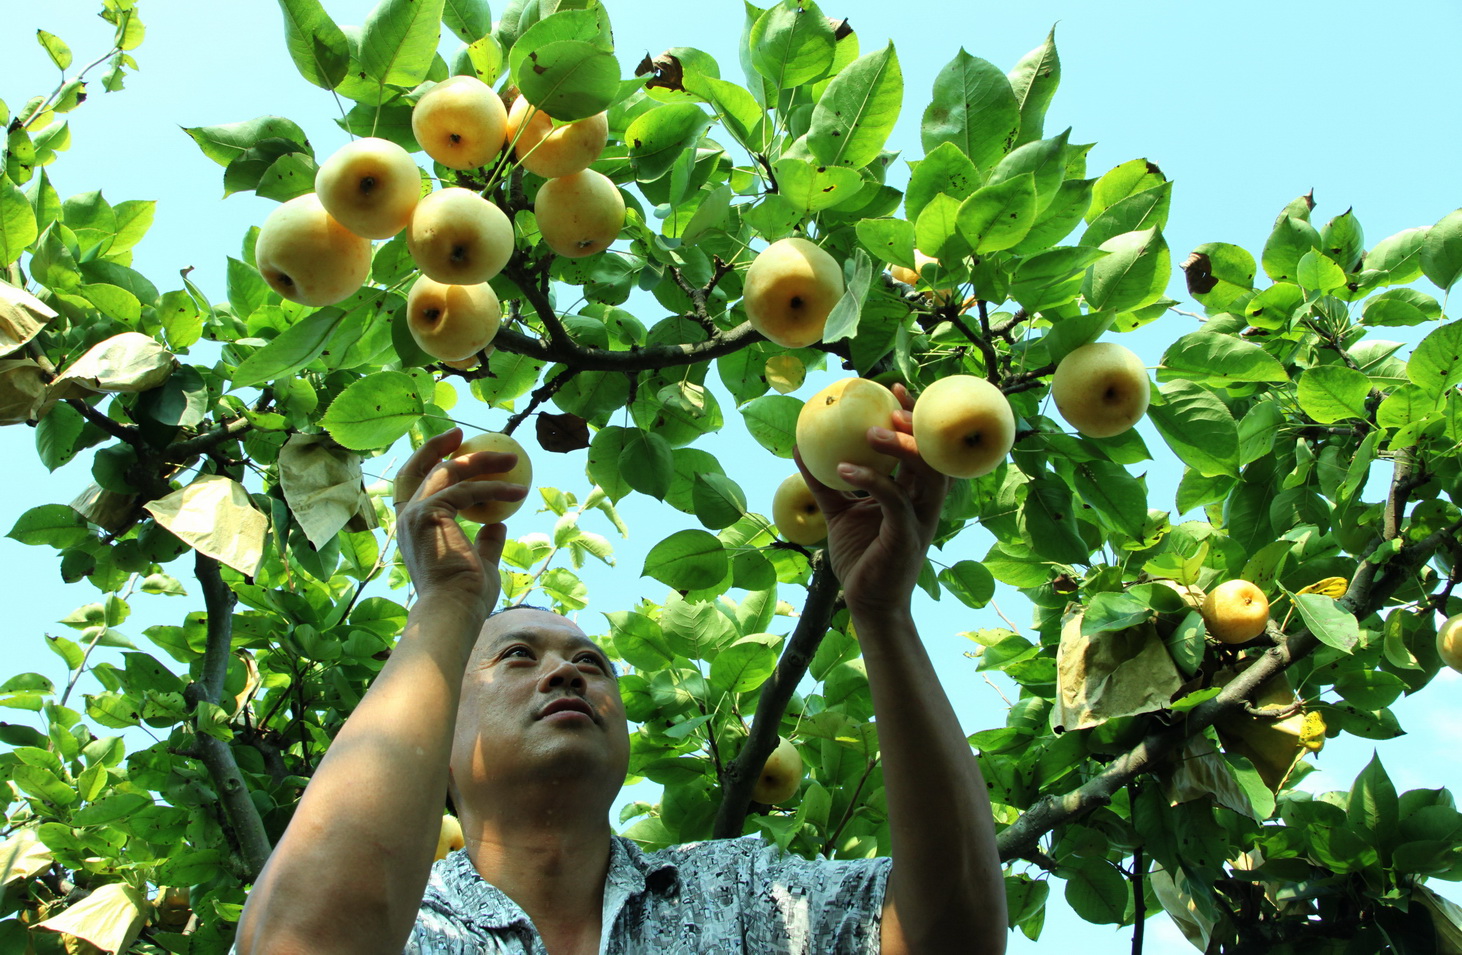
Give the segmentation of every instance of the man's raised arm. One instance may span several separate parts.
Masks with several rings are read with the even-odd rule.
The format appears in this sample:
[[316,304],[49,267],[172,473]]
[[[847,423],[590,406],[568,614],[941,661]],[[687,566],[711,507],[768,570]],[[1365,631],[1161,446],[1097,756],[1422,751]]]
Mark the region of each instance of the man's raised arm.
[[505,471],[514,456],[484,452],[444,461],[460,445],[461,433],[455,429],[426,442],[403,468],[396,482],[397,538],[417,593],[402,637],[372,686],[341,729],[312,778],[290,824],[252,890],[240,922],[237,944],[239,954],[400,952],[412,928],[429,873],[448,780],[448,766],[463,674],[478,632],[499,595],[498,563],[506,534],[502,524],[485,525],[475,541],[468,541],[455,520],[458,510],[492,500],[520,500],[527,490],[519,486],[466,478]]
[[[949,482],[918,457],[907,410],[895,414],[894,430],[870,429],[870,445],[901,460],[896,478],[857,465],[840,465],[839,475],[869,496],[856,498],[826,487],[802,470],[829,523],[828,556],[839,579],[863,651],[877,722],[892,840],[893,868],[883,915],[882,950],[889,954],[936,952],[1000,953],[1005,950],[1007,931],[1004,884],[996,847],[992,811],[978,764],[916,631],[911,612],[912,593],[936,527]],[[900,385],[895,389],[906,408],[912,403]]]

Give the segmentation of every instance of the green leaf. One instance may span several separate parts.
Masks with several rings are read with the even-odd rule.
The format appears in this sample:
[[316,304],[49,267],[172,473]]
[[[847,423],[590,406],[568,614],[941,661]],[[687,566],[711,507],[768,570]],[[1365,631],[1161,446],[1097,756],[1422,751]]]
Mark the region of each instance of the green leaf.
[[454,34],[465,43],[470,44],[488,36],[492,29],[492,16],[487,0],[445,0],[443,12],[443,21]]
[[362,29],[359,52],[360,64],[369,78],[383,84],[409,88],[414,87],[425,80],[433,62],[440,37],[440,25],[443,13],[443,0],[379,0],[366,19]]
[[741,693],[759,688],[775,670],[777,662],[777,651],[781,643],[781,638],[771,634],[753,634],[739,639],[716,654],[711,662],[710,673],[711,685],[724,692]]
[[712,473],[697,473],[694,479],[692,498],[696,516],[706,528],[718,530],[731,526],[747,514],[747,502],[745,494],[737,483],[724,475]]
[[509,68],[513,76],[520,76],[532,51],[551,43],[563,41],[580,41],[605,52],[613,53],[613,42],[607,13],[601,6],[595,6],[581,10],[558,10],[528,27],[513,45],[508,57]]
[[1109,240],[1124,233],[1154,228],[1162,229],[1167,222],[1171,201],[1172,183],[1164,181],[1155,186],[1118,200],[1094,218],[1084,232],[1080,241],[1080,245],[1098,247]]
[[672,450],[667,441],[658,434],[637,428],[626,430],[623,435],[618,464],[621,475],[630,488],[663,501],[669,489],[673,472]]
[[836,56],[836,40],[831,26],[812,0],[783,0],[761,14],[751,28],[749,42],[752,63],[756,71],[772,83],[777,90],[790,90],[823,76],[832,65]]
[[1159,386],[1159,394],[1162,400],[1149,407],[1148,415],[1169,446],[1185,464],[1207,477],[1226,476],[1238,477],[1239,446],[1237,425],[1226,405],[1210,391],[1195,383],[1178,380]]
[[[1095,248],[1077,246],[1055,248],[1023,257],[1016,267],[1011,283],[1009,293],[1030,313],[1072,302],[1078,295],[1088,266],[1108,254]],[[1065,327],[1078,319],[1072,318],[1062,322],[1060,327]],[[1058,360],[1059,356],[1052,354],[1052,360]]]
[[721,542],[714,536],[701,529],[687,529],[675,533],[656,544],[646,557],[641,576],[649,576],[679,591],[687,591],[708,588],[718,583],[726,576],[729,569],[728,555]]
[[853,196],[861,187],[863,181],[857,171],[845,167],[819,165],[814,161],[788,157],[775,161],[774,166],[779,193],[797,209],[807,212],[815,212],[838,204]]
[[674,663],[675,655],[666,640],[659,624],[652,619],[639,613],[618,611],[604,614],[610,623],[612,640],[617,653],[638,670],[649,672],[659,672]]
[[309,145],[306,135],[298,125],[287,119],[275,116],[262,116],[251,120],[218,126],[183,128],[185,132],[190,136],[208,158],[225,167],[251,147],[266,139],[281,138],[294,142],[307,149]]
[[1350,653],[1359,640],[1359,628],[1354,615],[1341,610],[1333,598],[1317,594],[1295,594],[1293,598],[1295,606],[1311,633],[1324,644],[1346,653]]
[[352,383],[337,396],[321,420],[323,426],[340,445],[351,450],[362,451],[385,447],[406,434],[422,416],[425,406],[411,377],[399,371],[385,371],[366,376]]
[[47,53],[56,67],[63,72],[68,69],[72,62],[72,53],[68,45],[60,38],[44,30],[37,29],[37,40]]
[[1252,301],[1251,295],[1257,264],[1251,254],[1241,247],[1229,243],[1211,242],[1198,246],[1183,265],[1189,292],[1212,313],[1226,308],[1242,297]]
[[1123,163],[1110,170],[1098,179],[1093,188],[1091,205],[1086,214],[1086,220],[1091,224],[1101,214],[1122,200],[1148,190],[1157,188],[1167,181],[1159,169],[1145,158],[1138,158]]
[[105,825],[134,814],[146,807],[153,805],[153,800],[147,795],[134,792],[115,792],[74,813],[71,820],[72,826],[81,827]]
[[[909,221],[916,221],[924,206],[935,196],[942,193],[962,202],[982,185],[982,176],[970,159],[952,142],[943,142],[929,152],[924,159],[909,163],[911,170],[910,180],[904,198],[906,215]],[[896,263],[912,268],[912,261]]]
[[1121,465],[1108,461],[1093,460],[1073,464],[1074,487],[1084,502],[1098,511],[1119,531],[1134,540],[1143,540],[1148,517],[1146,489],[1140,481],[1129,474]]
[[961,203],[957,215],[958,232],[978,255],[1012,248],[1026,236],[1034,222],[1036,214],[1036,188],[1034,174],[1023,173],[1018,176],[980,188]]
[[1395,674],[1377,669],[1361,669],[1343,672],[1335,678],[1335,688],[1345,700],[1365,710],[1378,710],[1391,705],[1407,690],[1407,685],[1403,679]]
[[1398,797],[1394,785],[1385,771],[1377,754],[1373,753],[1372,759],[1357,777],[1350,792],[1347,808],[1347,819],[1352,830],[1363,837],[1366,843],[1377,848],[1383,866],[1389,864],[1391,852],[1395,848],[1400,817]]
[[1060,82],[1061,66],[1054,39],[1055,27],[1053,26],[1042,44],[1022,57],[1007,76],[1019,107],[1020,117],[1019,136],[1016,141],[1016,146],[1041,139],[1045,114]]
[[69,506],[57,504],[47,504],[31,508],[20,516],[6,536],[25,545],[49,545],[59,550],[76,545],[87,539],[90,535],[87,523],[80,514]]
[[246,387],[272,381],[295,374],[321,355],[330,339],[345,323],[348,314],[336,307],[329,307],[312,313],[284,330],[280,335],[240,363],[232,379],[235,387]]
[[974,609],[980,609],[987,605],[994,595],[995,589],[995,581],[989,570],[981,563],[971,560],[962,560],[940,571],[938,575],[939,582],[964,604]]
[[921,210],[915,225],[916,249],[936,259],[953,261],[964,257],[970,250],[960,231],[959,222],[961,203],[948,195],[938,194],[933,197]]
[[1102,243],[1098,248],[1110,254],[1091,265],[1082,289],[1083,296],[1093,310],[1122,312],[1137,309],[1157,301],[1162,295],[1172,272],[1168,247],[1160,232],[1155,228],[1142,231],[1124,233]]
[[1367,376],[1344,365],[1335,364],[1309,368],[1302,373],[1297,386],[1297,396],[1302,410],[1318,422],[1328,424],[1349,418],[1365,419],[1367,415],[1366,401],[1371,390],[1371,382]]
[[1319,232],[1307,221],[1286,215],[1280,217],[1266,242],[1261,258],[1261,264],[1266,274],[1275,282],[1296,282],[1299,262],[1307,252],[1322,247]]
[[1462,208],[1443,217],[1428,231],[1421,245],[1420,256],[1421,269],[1428,279],[1444,290],[1448,290],[1462,273]]
[[1025,538],[1035,552],[1045,559],[1059,563],[1072,564],[1086,563],[1091,550],[1082,539],[1076,527],[1076,508],[1070,490],[1063,481],[1050,477],[1043,477],[1029,483],[1027,497],[1020,509],[1020,516],[1024,524]]
[[1102,592],[1093,596],[1087,605],[1083,615],[1081,631],[1083,635],[1089,636],[1122,630],[1143,623],[1152,617],[1153,612],[1146,602],[1133,594],[1125,592]]
[[954,59],[943,67],[935,80],[932,99],[922,116],[921,143],[927,155],[941,143],[950,142],[982,170],[989,170],[1015,145],[1021,122],[1021,108],[1008,78],[998,67],[961,49]]
[[1331,292],[1346,285],[1346,276],[1344,270],[1325,254],[1312,248],[1301,256],[1296,267],[1295,280],[1302,289],[1321,292]]
[[1102,857],[1078,858],[1074,867],[1063,866],[1058,873],[1066,879],[1065,898],[1073,910],[1084,920],[1096,924],[1122,924],[1126,916],[1130,895],[1127,880],[1112,864]]
[[1158,380],[1187,379],[1204,381],[1219,385],[1235,382],[1287,382],[1289,378],[1282,364],[1259,346],[1232,335],[1203,330],[1182,336],[1167,349],[1157,371]]
[[912,269],[914,265],[914,249],[915,229],[912,223],[904,219],[880,218],[876,219],[861,219],[856,226],[856,232],[860,242],[871,253],[883,262]]
[[844,265],[845,277],[844,292],[829,314],[826,322],[822,340],[829,343],[856,336],[864,302],[872,280],[872,262],[867,253],[858,248]]
[[596,433],[591,441],[586,464],[586,473],[605,493],[611,501],[618,502],[633,489],[621,473],[620,458],[630,429],[618,426],[608,426]]
[[100,441],[100,435],[86,436],[86,423],[80,412],[65,404],[57,404],[43,417],[36,427],[36,446],[39,460],[47,469],[52,471],[73,459],[83,446]]
[[284,20],[286,45],[290,56],[300,74],[309,82],[324,89],[333,89],[341,83],[349,67],[350,54],[349,45],[345,35],[325,11],[319,0],[279,0]]
[[1462,322],[1454,321],[1440,326],[1430,333],[1418,344],[1406,366],[1408,379],[1439,399],[1449,389],[1462,382]]
[[35,210],[20,189],[6,176],[0,173],[0,267],[6,267],[16,262],[22,254],[37,238],[39,234]]
[[563,123],[603,113],[614,101],[619,91],[619,64],[613,55],[585,41],[564,40],[549,43],[532,51],[524,62],[525,68],[517,77],[521,92],[528,101]]
[[1030,142],[1016,148],[1000,160],[991,172],[986,184],[988,186],[1028,174],[1032,175],[1036,197],[1035,210],[1038,215],[1051,203],[1064,179],[1070,128],[1055,137]]
[[1200,613],[1196,610],[1189,612],[1175,628],[1165,636],[1165,643],[1173,660],[1187,676],[1195,675],[1199,670],[1204,655],[1206,628]]
[[1386,272],[1385,284],[1398,285],[1409,283],[1422,276],[1421,251],[1430,227],[1419,227],[1405,230],[1380,241],[1365,255],[1364,268]]
[[754,96],[744,88],[733,83],[694,71],[688,71],[683,79],[686,91],[704,100],[717,111],[725,127],[735,139],[750,151],[757,152],[764,148],[766,135],[764,131],[766,115]]
[[778,457],[790,459],[795,442],[796,423],[803,404],[801,400],[790,396],[778,395],[766,395],[749,401],[743,408],[742,412],[747,429],[758,443]]
[[833,77],[814,108],[806,144],[821,163],[860,169],[878,157],[894,127],[900,113],[903,91],[902,72],[891,41],[884,49],[859,57]]

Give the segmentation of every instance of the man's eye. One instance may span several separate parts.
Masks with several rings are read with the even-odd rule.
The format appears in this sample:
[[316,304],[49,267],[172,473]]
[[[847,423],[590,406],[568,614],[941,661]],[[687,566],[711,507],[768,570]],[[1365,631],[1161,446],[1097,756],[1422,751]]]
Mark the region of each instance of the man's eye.
[[604,670],[604,663],[595,655],[586,653],[579,656],[577,662],[581,664],[588,664],[593,666],[597,669]]
[[531,659],[532,655],[528,648],[523,646],[516,646],[510,648],[504,652],[503,657],[507,658],[515,656],[520,656]]

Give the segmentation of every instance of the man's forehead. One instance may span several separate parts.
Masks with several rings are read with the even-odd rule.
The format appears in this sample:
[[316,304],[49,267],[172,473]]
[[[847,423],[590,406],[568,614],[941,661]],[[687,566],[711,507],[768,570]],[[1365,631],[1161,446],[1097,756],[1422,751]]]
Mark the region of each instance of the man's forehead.
[[485,623],[479,636],[478,649],[488,649],[515,641],[524,641],[536,644],[551,642],[579,645],[596,650],[601,650],[576,624],[551,611],[526,609],[507,613],[500,613],[492,617]]

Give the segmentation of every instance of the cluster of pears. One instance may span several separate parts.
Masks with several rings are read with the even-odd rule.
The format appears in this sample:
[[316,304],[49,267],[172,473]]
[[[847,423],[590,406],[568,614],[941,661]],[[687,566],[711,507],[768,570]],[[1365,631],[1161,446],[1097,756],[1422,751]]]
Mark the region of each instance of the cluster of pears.
[[[912,408],[912,432],[922,458],[931,468],[954,478],[976,478],[992,472],[1013,449],[1017,423],[1009,401],[995,384],[976,376],[959,374],[937,379],[923,390]],[[893,430],[893,416],[902,406],[891,390],[872,380],[854,377],[834,382],[804,403],[796,425],[796,443],[807,471],[821,483],[837,490],[854,489],[837,471],[839,464],[847,461],[887,475],[894,470],[898,459],[870,448],[866,436],[870,426]],[[1060,413],[1078,432],[1091,437],[1111,437],[1129,430],[1147,412],[1151,387],[1141,359],[1122,345],[1100,341],[1076,348],[1057,365],[1050,391]],[[799,473],[786,479],[773,497],[773,519],[786,540],[808,547],[826,538],[826,524],[806,483]]]
[[[372,242],[405,232],[408,251],[422,274],[408,295],[407,321],[411,334],[424,351],[441,361],[470,365],[490,344],[501,322],[501,305],[489,282],[508,262],[514,250],[514,225],[497,205],[470,189],[454,186],[424,193],[422,175],[410,153],[397,144],[373,136],[349,142],[323,163],[316,174],[315,191],[285,202],[265,219],[255,250],[257,268],[270,286],[287,299],[311,306],[333,305],[355,293],[368,280]],[[471,76],[454,76],[423,93],[412,112],[412,132],[425,152],[444,167],[467,171],[493,164],[510,144],[521,167],[547,179],[536,195],[534,211],[543,240],[556,254],[578,258],[604,250],[619,234],[626,214],[621,194],[608,178],[588,168],[601,154],[607,141],[607,117],[604,113],[555,127],[551,118],[519,96],[509,111],[493,88]]]

